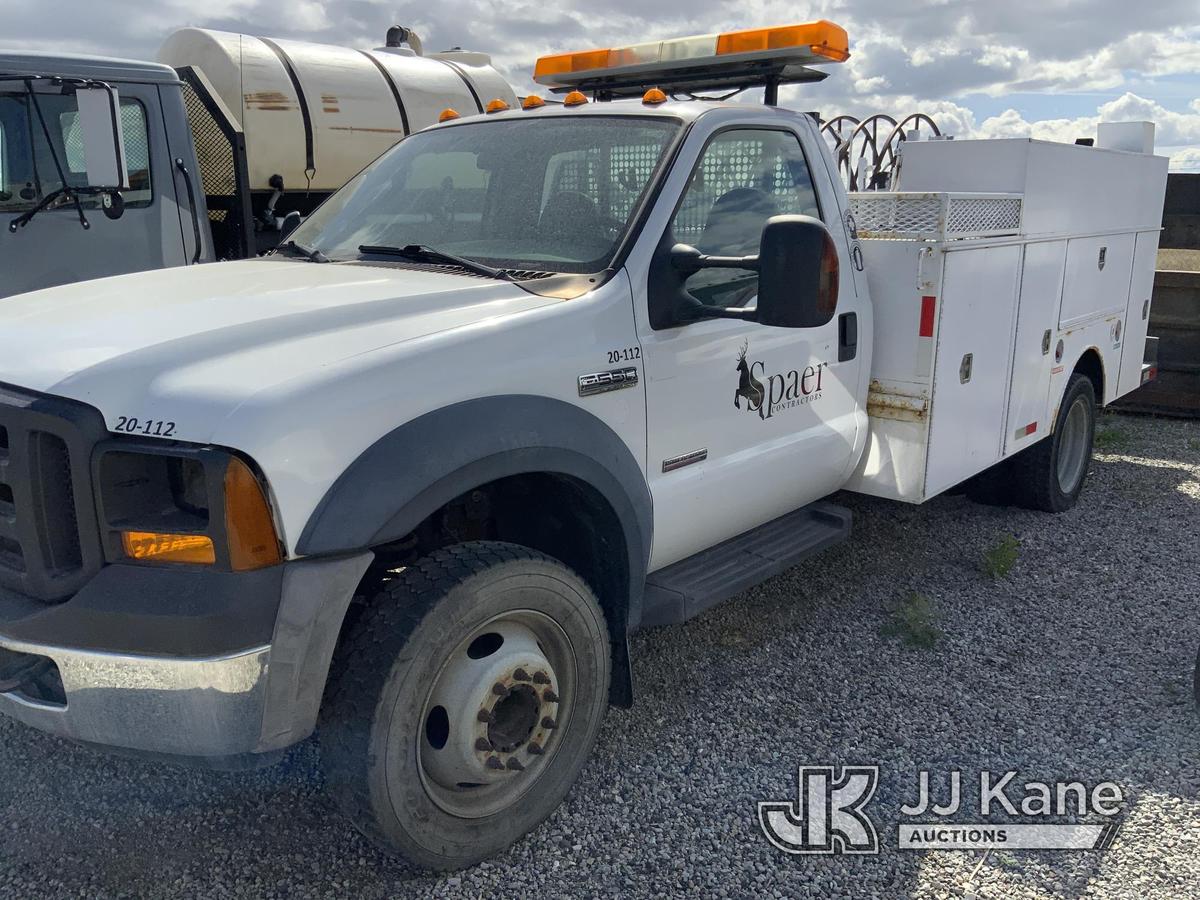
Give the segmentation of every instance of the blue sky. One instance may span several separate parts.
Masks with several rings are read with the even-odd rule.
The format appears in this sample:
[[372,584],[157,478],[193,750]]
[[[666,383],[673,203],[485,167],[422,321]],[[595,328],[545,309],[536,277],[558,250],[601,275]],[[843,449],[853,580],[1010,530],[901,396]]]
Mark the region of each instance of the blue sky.
[[914,3],[901,0],[743,0],[736,4],[714,0],[605,0],[601,3],[566,0],[551,4],[520,0],[449,0],[439,3],[380,0],[224,0],[155,0],[54,0],[52,16],[45,0],[6,0],[0,45],[73,50],[152,59],[166,35],[179,26],[190,25],[364,47],[379,45],[388,24],[415,26],[431,50],[455,45],[488,52],[520,93],[529,89],[532,61],[541,53],[824,18],[845,26],[850,35],[853,57],[825,83],[783,96],[803,108],[851,114],[930,112],[951,132],[963,136],[1026,136],[1069,141],[1093,133],[1098,120],[1153,119],[1158,125],[1158,151],[1171,157],[1173,169],[1200,171],[1200,1],[1192,0],[936,0]]

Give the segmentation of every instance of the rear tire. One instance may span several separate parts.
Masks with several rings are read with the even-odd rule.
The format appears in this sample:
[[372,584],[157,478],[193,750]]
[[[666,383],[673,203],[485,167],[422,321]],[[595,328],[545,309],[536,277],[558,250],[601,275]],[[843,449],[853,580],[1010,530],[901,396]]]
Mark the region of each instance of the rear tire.
[[422,868],[460,869],[493,855],[539,825],[562,801],[590,754],[607,705],[610,670],[609,637],[603,613],[589,586],[565,565],[528,548],[499,542],[471,542],[441,550],[402,570],[394,580],[387,582],[359,619],[347,627],[336,651],[322,710],[320,744],[328,788],[351,821],[372,840]]
[[1060,406],[1052,435],[1011,459],[1011,476],[1015,502],[1022,507],[1060,514],[1074,507],[1085,484],[1091,459],[1096,421],[1096,400],[1092,383],[1086,376],[1077,373],[1072,375]]

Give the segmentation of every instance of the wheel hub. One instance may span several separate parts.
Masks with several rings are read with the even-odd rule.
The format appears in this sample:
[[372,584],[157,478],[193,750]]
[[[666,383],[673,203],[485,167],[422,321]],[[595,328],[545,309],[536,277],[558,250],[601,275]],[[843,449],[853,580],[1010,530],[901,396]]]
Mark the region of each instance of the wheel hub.
[[462,815],[483,815],[481,808],[501,808],[526,789],[557,749],[560,724],[559,678],[536,633],[523,622],[506,619],[490,622],[457,648],[438,675],[425,707],[425,726],[419,749],[423,780],[431,797],[449,811]]

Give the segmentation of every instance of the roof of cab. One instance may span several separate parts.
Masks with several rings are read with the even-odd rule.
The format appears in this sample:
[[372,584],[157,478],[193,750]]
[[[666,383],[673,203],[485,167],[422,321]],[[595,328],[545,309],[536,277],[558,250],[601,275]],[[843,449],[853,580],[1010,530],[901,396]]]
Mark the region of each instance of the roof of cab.
[[77,54],[11,50],[0,49],[0,75],[59,76],[117,82],[136,82],[171,83],[180,81],[177,73],[170,67],[159,63]]

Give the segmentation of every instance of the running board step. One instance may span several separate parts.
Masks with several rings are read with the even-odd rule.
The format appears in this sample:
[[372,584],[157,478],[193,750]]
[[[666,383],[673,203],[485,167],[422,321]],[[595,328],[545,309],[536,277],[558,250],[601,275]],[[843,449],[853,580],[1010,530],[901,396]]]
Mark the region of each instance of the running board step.
[[721,602],[782,572],[849,537],[852,517],[850,510],[825,501],[819,501],[649,575],[646,582],[642,622],[642,627],[682,623]]

